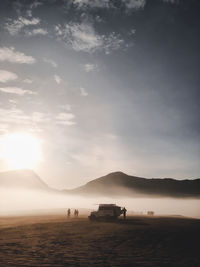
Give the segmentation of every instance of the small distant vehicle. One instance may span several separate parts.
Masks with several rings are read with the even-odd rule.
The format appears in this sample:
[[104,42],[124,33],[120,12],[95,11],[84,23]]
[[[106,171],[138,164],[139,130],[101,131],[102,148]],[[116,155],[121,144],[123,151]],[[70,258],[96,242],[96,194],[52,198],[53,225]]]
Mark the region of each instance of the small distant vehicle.
[[122,213],[123,215],[124,209],[119,206],[118,206],[115,204],[99,204],[99,207],[97,211],[92,211],[89,217],[88,218],[92,221],[102,221],[107,220],[105,221],[113,220],[117,220],[118,216],[119,217]]

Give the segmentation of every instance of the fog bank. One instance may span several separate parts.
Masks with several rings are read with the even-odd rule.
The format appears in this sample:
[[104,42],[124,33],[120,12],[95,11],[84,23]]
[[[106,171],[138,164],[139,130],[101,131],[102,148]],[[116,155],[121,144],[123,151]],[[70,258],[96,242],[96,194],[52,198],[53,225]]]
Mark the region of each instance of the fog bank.
[[52,210],[58,209],[77,208],[82,208],[95,210],[98,207],[97,204],[102,203],[115,203],[120,206],[127,208],[129,214],[141,212],[144,214],[149,210],[153,210],[157,215],[179,215],[195,217],[200,217],[200,199],[190,199],[158,198],[123,198],[99,197],[92,197],[74,196],[61,194],[51,193],[45,193],[41,191],[21,190],[14,190],[2,188],[0,190],[1,201],[0,199],[0,215],[9,215],[16,214],[20,215],[27,211],[31,213],[32,211],[37,210],[49,210],[50,214]]

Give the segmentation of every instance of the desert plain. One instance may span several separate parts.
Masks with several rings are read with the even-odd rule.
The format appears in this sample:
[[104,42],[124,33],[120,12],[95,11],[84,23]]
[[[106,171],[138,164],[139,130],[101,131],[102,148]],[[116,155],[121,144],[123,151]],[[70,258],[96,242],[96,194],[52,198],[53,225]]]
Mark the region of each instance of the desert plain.
[[69,218],[64,214],[46,214],[42,215],[12,216],[4,216],[0,217],[0,266],[6,267],[13,266],[87,266],[143,266],[147,267],[160,266],[187,266],[196,267],[200,266],[199,240],[200,240],[200,220],[186,217],[166,216],[128,216],[126,220],[120,219],[115,222],[92,222],[88,220],[87,214],[79,216],[79,218]]

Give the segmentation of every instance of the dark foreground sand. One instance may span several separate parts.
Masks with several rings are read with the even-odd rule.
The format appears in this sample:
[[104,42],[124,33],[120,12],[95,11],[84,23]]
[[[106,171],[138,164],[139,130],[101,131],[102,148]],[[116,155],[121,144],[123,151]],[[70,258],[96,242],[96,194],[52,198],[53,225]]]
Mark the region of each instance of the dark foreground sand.
[[4,217],[0,217],[0,266],[96,266],[181,266],[191,267],[200,266],[200,220],[183,218],[155,217],[129,217],[126,221],[120,220],[114,223],[108,222],[89,222],[86,217],[75,219],[68,219],[64,216],[60,215],[49,216],[44,216]]

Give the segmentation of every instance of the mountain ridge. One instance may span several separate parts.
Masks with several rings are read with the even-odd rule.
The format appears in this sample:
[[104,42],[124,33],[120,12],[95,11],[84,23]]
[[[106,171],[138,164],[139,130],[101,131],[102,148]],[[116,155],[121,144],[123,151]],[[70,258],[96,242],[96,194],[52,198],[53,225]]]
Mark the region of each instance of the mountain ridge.
[[34,171],[27,169],[23,170],[17,170],[5,172],[0,172],[0,187],[5,187],[11,189],[16,188],[20,188],[32,190],[38,190],[46,192],[62,193],[63,194],[76,195],[91,196],[134,197],[180,197],[200,198],[200,179],[189,179],[179,180],[172,178],[145,178],[136,176],[132,176],[119,171],[117,172],[110,173],[104,176],[94,179],[83,185],[76,188],[67,190],[68,189],[59,190],[49,187]]
[[135,176],[128,175],[122,172],[118,171],[119,172],[114,172],[96,179],[90,181],[84,185],[70,191],[74,194],[93,195],[93,194],[100,195],[132,196],[154,196],[173,197],[200,197],[200,180],[199,178],[191,180],[191,179],[178,180],[173,178],[146,178]]

